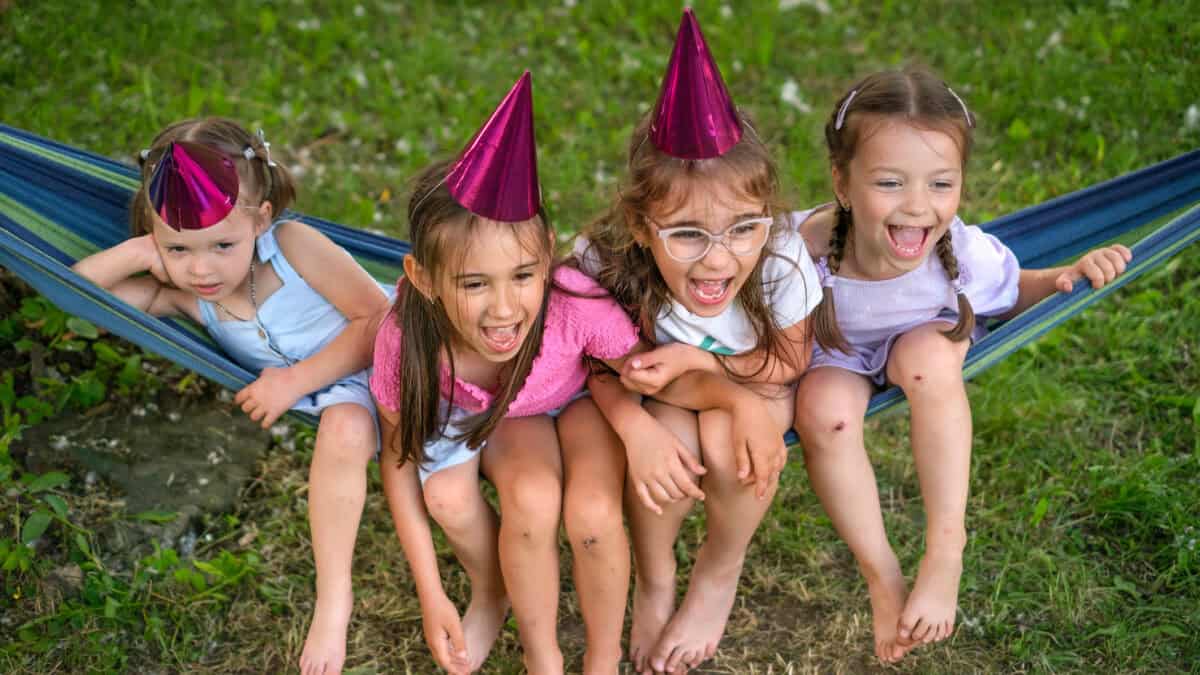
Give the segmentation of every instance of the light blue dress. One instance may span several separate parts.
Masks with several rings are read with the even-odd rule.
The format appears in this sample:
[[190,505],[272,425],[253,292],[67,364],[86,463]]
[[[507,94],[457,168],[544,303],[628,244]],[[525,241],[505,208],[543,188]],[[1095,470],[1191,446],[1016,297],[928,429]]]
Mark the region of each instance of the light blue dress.
[[[256,240],[256,253],[260,263],[270,263],[282,283],[280,288],[259,304],[256,321],[219,320],[214,303],[197,298],[204,327],[235,361],[254,373],[266,367],[288,367],[317,353],[331,342],[349,323],[336,307],[316,291],[293,269],[280,249],[275,235],[278,222]],[[356,403],[367,409],[374,417],[376,412],[368,384],[369,370],[362,370],[301,398],[291,409],[317,415],[327,407],[342,403]],[[380,285],[390,297],[393,290]]]

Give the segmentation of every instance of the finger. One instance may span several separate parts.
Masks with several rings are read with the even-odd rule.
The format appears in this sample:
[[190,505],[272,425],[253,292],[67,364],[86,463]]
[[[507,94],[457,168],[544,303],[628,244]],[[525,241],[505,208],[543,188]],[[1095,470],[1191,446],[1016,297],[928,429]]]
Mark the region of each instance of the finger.
[[737,475],[739,479],[746,479],[750,474],[751,469],[750,462],[749,449],[745,443],[737,443],[735,446],[735,461],[737,469]]
[[1126,246],[1121,244],[1117,244],[1110,247],[1110,250],[1114,250],[1118,252],[1126,262],[1132,261],[1133,256],[1132,251]]
[[681,466],[672,474],[672,478],[676,486],[688,497],[702,501],[704,500],[704,494],[689,473]]
[[257,403],[254,399],[250,398],[245,400],[241,403],[240,407],[245,413],[249,415],[257,407]]
[[1117,255],[1114,253],[1112,256],[1106,255],[1097,256],[1095,261],[1097,266],[1101,273],[1101,285],[1106,284],[1114,279],[1118,274],[1116,266],[1116,262],[1113,258]]
[[707,471],[705,467],[700,463],[698,458],[681,445],[676,445],[676,454],[683,466],[693,474],[700,475],[704,475]]
[[660,503],[669,503],[675,501],[666,490],[664,486],[660,483],[656,481],[650,484],[650,494]]
[[657,515],[662,515],[662,510],[652,498],[645,482],[637,482],[635,490],[642,502],[646,507]]
[[675,480],[673,475],[669,474],[659,479],[659,485],[670,495],[672,503],[685,499],[686,493]]
[[1128,262],[1124,255],[1119,251],[1114,248],[1105,250],[1105,258],[1110,261],[1117,274],[1118,275],[1124,272]]
[[234,403],[239,405],[243,403],[250,395],[250,389],[252,385],[247,385],[249,386],[244,387],[236,392],[234,398]]
[[1064,272],[1056,279],[1055,288],[1061,292],[1068,293],[1072,291],[1075,281],[1082,277],[1073,269]]
[[452,655],[456,661],[466,662],[468,657],[468,652],[460,621],[455,620],[447,625],[447,633],[448,641],[452,651]]

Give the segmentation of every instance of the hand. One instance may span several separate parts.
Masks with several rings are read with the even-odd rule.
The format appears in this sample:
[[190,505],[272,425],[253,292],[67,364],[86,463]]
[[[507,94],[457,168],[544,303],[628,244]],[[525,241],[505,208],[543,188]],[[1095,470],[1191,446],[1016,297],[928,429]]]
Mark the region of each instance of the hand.
[[1097,249],[1086,254],[1056,279],[1055,286],[1060,292],[1070,292],[1076,281],[1086,277],[1090,282],[1093,289],[1099,289],[1125,271],[1127,263],[1132,260],[1132,253],[1126,246],[1118,244]]
[[251,419],[261,423],[262,429],[267,429],[294,405],[305,392],[298,392],[293,371],[289,368],[268,368],[263,369],[259,378],[236,393],[234,400]]
[[763,500],[769,491],[776,484],[786,462],[787,449],[777,425],[761,399],[754,393],[747,391],[743,400],[732,409],[733,444],[739,480],[746,485],[752,483],[756,484],[756,496]]
[[646,352],[634,355],[627,360],[621,375],[621,382],[628,389],[646,396],[653,396],[685,372],[696,368],[699,357],[712,358],[708,353],[698,348],[680,343],[671,343]]
[[143,235],[128,240],[130,245],[134,247],[150,274],[161,283],[168,285],[174,285],[167,273],[160,253],[152,235]]
[[449,673],[467,675],[470,671],[470,661],[459,615],[452,602],[442,593],[438,598],[429,601],[421,600],[423,629],[426,641],[437,664]]
[[646,412],[628,426],[622,439],[625,444],[629,465],[629,476],[636,493],[646,507],[658,515],[662,515],[661,503],[672,503],[688,497],[703,500],[704,494],[697,484],[694,476],[702,475],[707,471],[688,450],[676,435]]

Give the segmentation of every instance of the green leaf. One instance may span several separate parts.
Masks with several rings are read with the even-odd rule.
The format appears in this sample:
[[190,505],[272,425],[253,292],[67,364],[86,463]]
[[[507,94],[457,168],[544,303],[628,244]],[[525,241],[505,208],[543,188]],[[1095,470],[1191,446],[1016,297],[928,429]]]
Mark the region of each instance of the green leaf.
[[57,495],[51,494],[43,496],[43,500],[52,507],[57,515],[62,518],[66,519],[68,514],[68,506],[65,500]]
[[1008,136],[1015,141],[1021,142],[1029,140],[1032,135],[1031,130],[1025,122],[1018,117],[1010,125],[1007,131]]
[[90,556],[90,547],[86,538],[83,534],[76,532],[74,541],[77,547],[84,554]]
[[105,600],[104,616],[110,619],[115,618],[121,603],[111,596],[107,596]]
[[95,339],[99,336],[99,332],[96,326],[87,320],[77,317],[72,317],[66,321],[67,329],[81,337],[88,339]]
[[31,544],[39,538],[46,530],[52,521],[52,514],[44,509],[38,509],[27,518],[22,529],[21,536],[21,542],[27,545]]
[[177,516],[176,512],[172,511],[154,510],[148,510],[137,514],[133,516],[134,519],[144,521],[160,523],[173,521]]
[[1039,500],[1034,508],[1034,512],[1030,519],[1030,525],[1034,526],[1038,525],[1047,513],[1049,503],[1047,497],[1043,496]]
[[50,472],[41,475],[28,485],[28,490],[33,493],[40,492],[68,484],[71,480],[67,474],[60,472]]

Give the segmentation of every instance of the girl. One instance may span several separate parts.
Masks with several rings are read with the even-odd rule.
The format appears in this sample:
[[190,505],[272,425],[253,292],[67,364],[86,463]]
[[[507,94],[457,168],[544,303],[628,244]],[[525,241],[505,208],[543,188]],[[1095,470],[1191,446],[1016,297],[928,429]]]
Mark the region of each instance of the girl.
[[[975,316],[1012,317],[1057,290],[1070,291],[1074,282],[1085,277],[1098,289],[1123,271],[1132,254],[1120,244],[1090,252],[1072,266],[1045,270],[1020,270],[1014,254],[992,236],[962,223],[957,216],[974,119],[964,102],[945,83],[923,69],[874,73],[853,87],[841,100],[825,127],[837,203],[835,216],[826,208],[799,214],[802,232],[819,259],[824,297],[814,323],[816,340],[811,371],[799,384],[795,418],[812,484],[840,535],[847,541],[867,582],[872,605],[876,653],[883,661],[896,661],[915,645],[946,639],[952,632],[966,536],[964,523],[969,473],[971,417],[961,371],[970,342],[984,333]],[[875,479],[863,445],[863,418],[872,392],[887,382],[902,388],[911,408],[911,441],[926,512],[926,548],[911,595],[886,537],[877,492],[861,490]]]
[[[411,567],[422,609],[425,638],[438,665],[453,673],[479,670],[497,636],[511,600],[529,673],[562,673],[564,663],[555,637],[558,596],[558,515],[561,507],[574,554],[576,583],[587,630],[586,673],[616,672],[629,574],[629,550],[622,523],[621,490],[625,468],[622,446],[590,399],[578,397],[587,377],[586,356],[616,364],[637,342],[637,331],[623,311],[586,276],[565,266],[552,271],[554,234],[541,207],[535,160],[530,79],[526,72],[456,162],[432,165],[416,179],[408,213],[412,245],[394,307],[378,331],[371,388],[379,407],[384,441],[382,480],[398,536]],[[462,620],[442,587],[426,512],[440,525],[471,581],[472,597]],[[495,485],[503,518],[499,519],[478,489],[480,471]]]
[[289,173],[270,158],[268,142],[227,119],[209,118],[181,121],[165,129],[141,155],[143,181],[131,204],[134,238],[78,262],[73,269],[130,304],[157,316],[186,316],[200,324],[239,363],[262,374],[234,397],[243,410],[266,429],[290,408],[321,416],[309,477],[309,514],[317,579],[317,602],[299,665],[304,673],[339,672],[344,662],[346,633],[353,602],[351,583],[352,553],[366,493],[366,465],[377,449],[377,429],[364,369],[370,362],[372,318],[386,311],[387,295],[352,258],[317,231],[297,221],[271,221],[293,201],[294,189]]
[[[656,109],[635,129],[629,152],[629,180],[612,209],[589,228],[575,248],[580,264],[638,318],[645,334],[654,336],[659,348],[628,360],[621,379],[632,390],[658,398],[644,407],[677,437],[656,448],[623,431],[629,465],[627,508],[636,562],[636,582],[629,652],[636,670],[661,672],[693,667],[714,654],[731,609],[749,540],[768,508],[787,454],[781,436],[791,426],[792,400],[790,385],[805,368],[809,351],[806,318],[819,301],[817,273],[794,227],[775,219],[778,184],[774,162],[746,119],[734,108],[690,9],[684,15]],[[676,612],[674,541],[695,497],[703,496],[709,531],[696,559],[685,599]],[[628,398],[592,389],[602,410],[635,420]],[[613,419],[614,427],[623,432],[622,419]]]

